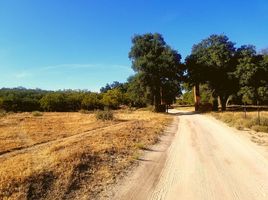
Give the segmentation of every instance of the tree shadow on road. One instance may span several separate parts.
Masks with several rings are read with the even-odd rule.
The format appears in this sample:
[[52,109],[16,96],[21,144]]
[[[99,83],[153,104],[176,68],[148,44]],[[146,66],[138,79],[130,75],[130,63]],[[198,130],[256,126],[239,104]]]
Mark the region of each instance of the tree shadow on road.
[[167,114],[170,115],[178,116],[187,115],[193,115],[200,114],[200,112],[192,111],[179,111],[175,113],[171,112],[173,113],[168,112]]

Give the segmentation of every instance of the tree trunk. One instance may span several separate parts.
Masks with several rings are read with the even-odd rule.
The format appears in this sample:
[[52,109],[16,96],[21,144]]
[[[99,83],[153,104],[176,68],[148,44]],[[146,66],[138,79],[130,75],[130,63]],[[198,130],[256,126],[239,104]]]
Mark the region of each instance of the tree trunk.
[[226,106],[227,98],[222,96],[220,96],[221,110],[222,111],[226,111]]
[[213,96],[212,109],[214,111],[218,111],[218,98],[215,96]]
[[226,104],[227,107],[231,99],[230,95],[227,99]]
[[195,84],[194,89],[194,95],[195,107],[195,111],[199,111],[200,105],[200,93],[199,84],[197,84],[199,83]]
[[160,89],[161,88],[157,87],[156,88],[154,96],[154,101],[155,111],[158,112],[160,111],[161,99]]

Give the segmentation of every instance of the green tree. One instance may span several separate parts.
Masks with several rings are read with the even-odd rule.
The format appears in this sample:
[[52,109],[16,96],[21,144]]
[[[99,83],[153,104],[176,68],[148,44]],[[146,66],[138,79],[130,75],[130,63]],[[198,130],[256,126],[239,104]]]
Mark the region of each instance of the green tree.
[[148,94],[146,94],[146,90],[143,88],[139,78],[138,74],[135,75],[128,78],[128,84],[127,89],[126,96],[130,105],[131,106],[138,107],[142,107],[146,106],[147,102],[147,98]]
[[217,110],[217,97],[219,96],[221,102],[222,110],[226,110],[226,103],[229,96],[234,93],[235,85],[237,84],[235,79],[231,75],[235,70],[236,65],[234,60],[235,50],[234,43],[230,41],[228,37],[224,35],[212,35],[208,38],[203,40],[198,44],[193,46],[192,50],[192,54],[188,57],[187,66],[188,72],[190,77],[189,80],[194,84],[204,83],[208,83],[213,92],[214,102],[213,100],[214,106],[213,105],[214,110]]
[[64,94],[59,92],[52,92],[54,93],[49,93],[44,96],[40,101],[41,106],[43,110],[48,111],[58,111],[63,112],[61,111],[66,111],[66,103]]
[[[162,103],[169,103],[164,101],[170,100],[170,98],[175,99],[175,95],[179,93],[180,89],[179,82],[182,76],[183,68],[180,62],[181,56],[176,51],[171,49],[165,42],[162,36],[157,33],[153,34],[149,33],[150,34],[138,35],[134,36],[132,40],[133,45],[129,54],[129,57],[132,61],[132,67],[134,71],[138,73],[139,79],[142,86],[153,99],[153,103],[155,107],[155,111],[159,111]],[[168,93],[166,89],[172,90],[172,94]]]
[[243,46],[237,50],[238,58],[238,63],[235,73],[234,71],[235,76],[239,79],[240,88],[239,93],[242,97],[243,102],[251,104],[257,104],[257,102],[262,102],[266,100],[268,96],[268,63],[265,55],[257,55],[256,51],[254,46],[250,45],[246,46]]
[[22,111],[26,111],[41,110],[39,101],[42,97],[44,95],[45,91],[39,90],[38,89],[34,90],[30,89],[26,89],[22,87],[17,87],[19,88],[11,88],[13,89],[8,88],[4,88],[0,89],[0,99],[1,97],[3,101],[2,104],[2,109],[6,110],[7,111],[15,111],[13,112]]
[[110,108],[118,108],[120,104],[124,101],[124,95],[120,90],[116,88],[116,89],[109,90],[105,93],[103,94],[102,103],[103,103],[105,107],[106,106]]
[[82,108],[85,109],[90,110],[99,109],[101,106],[100,95],[96,93],[88,93],[90,94],[85,94],[82,101]]
[[178,103],[182,104],[183,105],[193,105],[194,103],[194,97],[192,88],[187,86],[185,84],[183,85],[184,91],[182,95],[178,101]]
[[212,96],[212,92],[208,85],[209,84],[201,84],[200,87],[200,99],[201,103],[212,103],[213,101]]
[[[187,70],[186,82],[189,84],[188,87],[194,87],[194,90],[190,93],[193,93],[193,99],[192,97],[195,107],[195,111],[198,111],[200,106],[201,101],[200,90],[200,84],[202,83],[206,83],[207,81],[207,73],[206,75],[207,70],[205,65],[200,63],[198,63],[198,55],[194,54],[189,55],[191,56],[187,56],[185,62]],[[186,95],[188,96],[189,95],[189,91]],[[193,103],[189,104],[192,105],[192,104]]]
[[84,95],[84,93],[75,91],[66,91],[68,92],[64,92],[64,96],[66,103],[66,111],[77,111],[81,109],[82,100]]

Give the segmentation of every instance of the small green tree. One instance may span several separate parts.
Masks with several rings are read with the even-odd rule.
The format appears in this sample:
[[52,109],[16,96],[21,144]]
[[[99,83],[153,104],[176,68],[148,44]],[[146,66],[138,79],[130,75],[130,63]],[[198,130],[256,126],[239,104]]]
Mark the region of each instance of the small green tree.
[[111,108],[118,108],[121,103],[122,103],[124,99],[124,95],[123,94],[120,90],[116,88],[116,89],[109,90],[105,93],[103,95],[102,101],[103,105],[108,107]]
[[48,111],[58,111],[63,112],[61,111],[66,111],[66,103],[64,94],[63,94],[59,92],[52,92],[54,93],[49,93],[44,96],[40,101],[41,106],[43,110]]
[[65,96],[66,105],[67,103],[66,108],[67,110],[65,111],[77,111],[81,109],[82,105],[81,106],[83,97],[84,94],[80,92],[75,92],[71,91],[66,93],[65,92],[64,98]]
[[193,105],[194,103],[194,99],[193,90],[187,90],[189,91],[185,91],[182,96],[182,104],[187,105]]
[[85,95],[84,96],[82,102],[82,108],[88,110],[90,110],[99,109],[101,104],[100,98],[98,94],[96,93],[90,93]]
[[141,107],[146,106],[147,102],[147,97],[146,90],[143,88],[139,78],[138,74],[135,75],[128,78],[128,85],[127,89],[126,96],[128,100],[128,103],[132,106],[137,107]]

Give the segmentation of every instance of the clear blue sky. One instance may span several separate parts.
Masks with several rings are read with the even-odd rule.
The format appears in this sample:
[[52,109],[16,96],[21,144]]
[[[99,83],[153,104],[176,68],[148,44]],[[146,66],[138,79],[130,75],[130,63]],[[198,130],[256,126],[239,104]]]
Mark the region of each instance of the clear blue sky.
[[131,37],[135,34],[140,34],[148,32],[159,32],[163,35],[167,43],[177,50],[184,57],[190,53],[192,45],[214,33],[218,34],[223,33],[238,45],[247,44],[253,44],[259,49],[268,47],[268,0],[172,0],[32,0],[0,0],[0,87],[10,87],[23,86],[29,88],[56,89],[86,89],[97,91],[108,82],[115,80],[123,82],[132,74],[131,64],[127,56],[131,46]]

